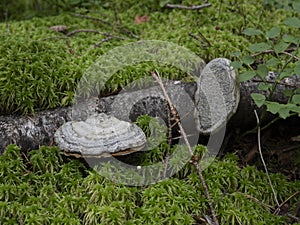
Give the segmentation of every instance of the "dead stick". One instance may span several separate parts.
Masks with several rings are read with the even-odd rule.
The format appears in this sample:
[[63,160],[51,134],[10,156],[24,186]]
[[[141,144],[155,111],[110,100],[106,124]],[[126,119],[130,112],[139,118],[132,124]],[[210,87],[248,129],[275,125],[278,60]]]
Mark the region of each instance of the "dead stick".
[[173,113],[174,118],[177,123],[180,130],[180,132],[183,137],[189,151],[192,158],[191,162],[194,166],[196,169],[201,182],[208,202],[213,219],[214,225],[219,225],[218,219],[217,219],[216,215],[210,194],[204,178],[203,175],[202,170],[199,164],[199,159],[196,158],[198,157],[194,157],[194,154],[185,132],[181,124],[179,115],[170,98],[159,75],[159,74],[156,70],[156,73],[152,72],[151,74],[153,78],[157,81],[160,86],[165,97],[169,105],[172,115]]
[[75,13],[72,13],[73,16],[83,18],[94,20],[104,24],[110,25],[112,24],[99,18],[89,16]]
[[272,182],[269,175],[268,170],[263,157],[261,148],[260,131],[261,131],[260,128],[260,123],[258,115],[255,109],[254,111],[257,122],[257,130],[258,144],[258,148],[261,159],[262,162],[268,179],[268,181],[273,193],[275,201],[278,207],[280,207],[280,205],[278,201],[276,193],[272,184]]
[[210,3],[206,3],[201,5],[189,6],[180,5],[174,4],[170,4],[168,3],[164,6],[168,8],[178,9],[193,10],[198,10],[209,7],[212,5]]

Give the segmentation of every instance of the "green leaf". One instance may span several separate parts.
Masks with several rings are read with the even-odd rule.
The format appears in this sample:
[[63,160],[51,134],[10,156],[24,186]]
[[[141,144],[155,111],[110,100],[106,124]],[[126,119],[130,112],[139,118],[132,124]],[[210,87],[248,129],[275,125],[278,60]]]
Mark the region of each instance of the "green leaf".
[[272,86],[272,85],[264,83],[260,83],[258,86],[258,90],[266,91],[270,89]]
[[272,47],[268,44],[263,42],[261,43],[259,43],[253,44],[249,46],[249,50],[253,52],[262,52],[271,48]]
[[242,67],[242,63],[237,61],[233,61],[235,62],[231,62],[230,65],[231,66],[235,69],[243,68]]
[[259,106],[259,108],[265,103],[266,97],[264,95],[257,93],[252,93],[251,96],[258,108]]
[[265,104],[267,107],[267,111],[271,112],[273,114],[279,113],[277,112],[280,110],[281,106],[282,105],[277,102],[274,102],[266,101]]
[[300,61],[298,61],[295,63],[296,65],[294,69],[294,73],[298,76],[300,77]]
[[290,116],[290,109],[287,107],[281,107],[278,112],[280,117],[284,119],[285,119]]
[[290,77],[293,75],[293,69],[289,68],[287,69],[286,69],[279,75],[278,79],[281,80],[285,78]]
[[244,30],[243,33],[244,34],[249,36],[260,35],[258,34],[263,34],[263,32],[261,30],[253,28],[248,28]]
[[293,4],[293,9],[299,13],[300,13],[300,1],[294,1]]
[[254,58],[253,57],[249,55],[246,55],[242,57],[242,62],[245,64],[249,65],[253,63],[254,62]]
[[284,51],[289,47],[289,43],[287,43],[281,40],[281,41],[274,46],[274,49],[277,54]]
[[292,17],[285,19],[284,22],[287,26],[289,26],[293,28],[300,28],[300,19],[299,19],[295,17]]
[[268,38],[274,38],[279,36],[281,32],[281,28],[279,27],[275,27],[271,28],[268,32],[267,30],[266,35]]
[[168,0],[163,0],[159,2],[159,6],[162,7],[163,7],[171,1]]
[[295,94],[292,98],[292,103],[296,104],[300,104],[300,94]]
[[288,34],[284,35],[283,34],[282,40],[286,42],[291,43],[298,44],[299,40],[299,38],[296,38],[296,37],[292,35],[286,35]]
[[239,78],[239,82],[243,82],[251,79],[257,74],[253,71],[247,71],[239,75],[238,80]]
[[256,71],[257,71],[258,76],[262,79],[264,80],[265,78],[268,74],[268,68],[263,64],[259,64]]
[[283,93],[286,97],[290,97],[294,94],[292,90],[288,89],[284,90],[283,89]]
[[269,59],[266,63],[267,66],[271,67],[275,67],[281,63],[280,60],[279,60],[276,58],[273,58]]

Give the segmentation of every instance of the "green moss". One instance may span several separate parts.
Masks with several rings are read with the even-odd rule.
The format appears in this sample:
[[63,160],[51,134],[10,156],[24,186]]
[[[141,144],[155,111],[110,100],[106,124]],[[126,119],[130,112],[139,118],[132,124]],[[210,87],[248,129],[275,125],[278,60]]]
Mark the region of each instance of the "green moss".
[[[27,158],[22,158],[18,147],[11,144],[0,158],[0,224],[20,223],[59,224],[157,224],[194,224],[196,219],[204,218],[204,215],[210,215],[203,189],[196,172],[191,170],[183,179],[170,178],[148,187],[128,187],[114,183],[101,176],[94,170],[88,169],[77,160],[62,158],[61,152],[57,148],[49,147],[42,147],[38,150],[32,151]],[[237,166],[237,157],[229,154],[223,161],[216,160],[203,172],[216,208],[216,212],[221,224],[239,224],[242,220],[243,224],[287,224],[288,218],[284,216],[274,216],[264,205],[275,206],[273,195],[265,174],[252,167],[246,167],[242,169]],[[300,189],[300,181],[288,182],[284,176],[277,174],[270,175],[280,203]],[[289,202],[292,211],[300,200],[300,195],[295,195]],[[41,167],[37,168],[37,162],[41,162]]]
[[[295,11],[282,9],[268,10],[261,0],[243,1],[238,3],[232,0],[220,1],[213,0],[211,7],[198,11],[174,10],[161,8],[158,1],[139,2],[131,1],[111,2],[107,5],[99,3],[97,7],[93,7],[87,15],[100,18],[110,23],[110,25],[92,20],[75,17],[68,13],[61,13],[60,15],[15,22],[11,21],[0,23],[0,46],[1,58],[0,65],[1,69],[0,74],[0,114],[16,112],[26,114],[38,110],[68,105],[72,103],[74,91],[78,82],[84,73],[96,60],[100,56],[117,46],[136,41],[126,30],[138,35],[140,39],[153,40],[163,40],[176,43],[189,49],[207,61],[217,57],[226,57],[232,59],[231,52],[246,51],[252,39],[242,34],[243,29],[251,27],[267,30],[275,25],[281,26],[284,34],[289,29],[282,25],[282,20],[287,17],[295,15]],[[187,77],[186,73],[180,73],[172,68],[164,68],[148,63],[143,65],[131,66],[117,73],[106,85],[104,92],[113,92],[122,88],[136,79],[147,75],[154,69],[164,70],[165,78],[180,79]],[[104,39],[104,35],[89,33],[79,33],[68,38],[62,34],[51,31],[49,27],[60,24],[68,26],[70,31],[78,29],[94,29],[125,38],[126,40],[113,39],[108,42],[104,42],[100,47],[95,47],[94,44]],[[134,16],[149,15],[148,23],[134,24]],[[198,4],[197,1],[188,0],[181,3],[187,5]],[[190,37],[189,33],[195,35],[199,40]],[[121,22],[116,21],[115,14],[119,18]],[[86,14],[86,10],[77,10]]]

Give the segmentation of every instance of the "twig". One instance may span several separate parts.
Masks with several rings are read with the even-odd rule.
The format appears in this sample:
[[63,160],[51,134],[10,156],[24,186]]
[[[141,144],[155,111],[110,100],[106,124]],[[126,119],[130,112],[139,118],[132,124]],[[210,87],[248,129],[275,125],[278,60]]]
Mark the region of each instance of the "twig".
[[99,42],[98,42],[95,44],[93,45],[96,47],[100,47],[102,43],[110,41],[110,40],[114,38],[112,37],[108,37],[104,39],[103,39]]
[[76,13],[72,13],[73,16],[82,18],[94,20],[107,25],[111,25],[112,24],[99,18],[89,16]]
[[[208,39],[199,31],[198,31],[200,36],[204,41],[205,42],[211,47],[212,45]],[[188,35],[195,39],[196,40],[200,42],[202,41],[196,36],[196,35],[189,32]]]
[[190,162],[193,164],[196,169],[202,185],[206,197],[208,202],[213,219],[214,225],[219,225],[218,219],[217,219],[214,207],[212,203],[212,199],[211,197],[203,175],[202,170],[199,164],[199,158],[194,156],[194,154],[185,132],[180,121],[180,118],[177,111],[172,102],[168,94],[160,77],[158,72],[156,70],[155,74],[153,71],[151,74],[153,78],[157,81],[160,86],[165,97],[169,105],[171,112],[173,115],[175,120],[178,124],[178,126],[180,130],[180,132],[184,139],[186,145],[192,158]]
[[193,10],[200,10],[204,8],[210,7],[211,5],[210,3],[206,3],[201,5],[187,6],[182,5],[172,4],[167,3],[165,6],[165,7],[174,9],[178,9]]
[[269,175],[268,170],[263,157],[261,148],[260,131],[261,131],[260,129],[260,125],[259,125],[260,123],[258,115],[255,109],[254,112],[256,117],[257,123],[258,146],[259,153],[265,170],[268,180],[268,181],[273,193],[275,201],[278,207],[280,206],[279,202],[278,202],[276,193],[272,184],[272,182]]
[[[297,60],[300,60],[300,58],[290,53],[288,53],[296,50],[296,48],[294,47],[293,48],[287,49],[287,51],[283,51],[278,53],[280,54],[284,54],[289,56]],[[275,53],[275,51],[271,49],[270,49],[263,51],[252,55],[252,57],[255,57],[260,55],[265,54]],[[288,50],[290,52],[287,52]]]
[[69,36],[75,35],[75,34],[84,32],[93,33],[102,34],[107,36],[111,35],[106,32],[101,32],[97,30],[85,29],[78,29],[67,33],[66,35]]

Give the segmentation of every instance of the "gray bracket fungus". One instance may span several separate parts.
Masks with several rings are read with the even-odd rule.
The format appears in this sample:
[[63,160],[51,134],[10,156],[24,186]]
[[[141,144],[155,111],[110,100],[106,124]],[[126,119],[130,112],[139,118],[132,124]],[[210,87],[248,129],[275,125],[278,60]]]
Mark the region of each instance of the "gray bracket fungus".
[[139,150],[143,148],[146,142],[146,136],[140,128],[134,124],[124,121],[122,121],[112,116],[102,113],[98,114],[95,114],[89,117],[84,121],[70,121],[66,123],[57,130],[54,136],[55,141],[60,149],[61,149],[67,154],[79,157],[96,157],[94,158],[108,157],[112,155],[125,155]]
[[240,93],[239,86],[237,79],[237,73],[230,65],[230,61],[225,58],[216,58],[207,64],[204,69],[201,73],[199,78],[197,82],[197,90],[195,94],[195,102],[197,106],[197,110],[195,110],[195,115],[197,127],[199,132],[205,134],[216,132],[219,128],[223,127],[226,123],[236,111],[238,107],[240,97]]

